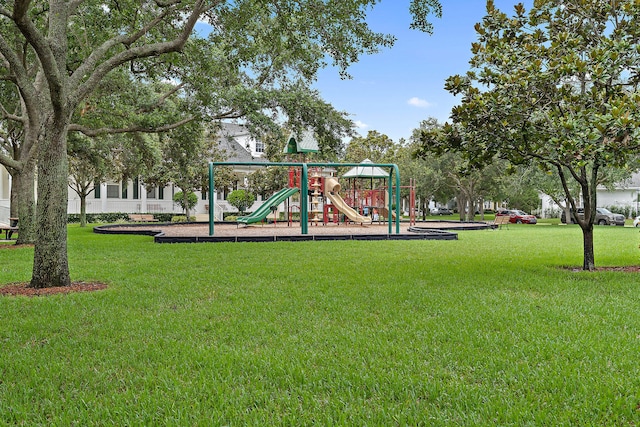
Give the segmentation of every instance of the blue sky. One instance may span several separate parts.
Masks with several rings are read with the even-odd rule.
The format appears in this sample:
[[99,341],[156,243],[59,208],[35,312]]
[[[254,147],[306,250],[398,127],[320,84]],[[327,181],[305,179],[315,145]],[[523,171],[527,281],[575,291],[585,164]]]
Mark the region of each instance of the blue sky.
[[[448,121],[450,110],[460,101],[444,90],[444,83],[447,77],[467,72],[471,45],[476,39],[474,26],[486,13],[486,0],[441,0],[443,7],[443,17],[430,19],[435,28],[433,35],[409,29],[411,18],[408,10],[409,0],[384,0],[368,14],[368,22],[374,31],[394,34],[397,39],[396,45],[375,55],[363,56],[360,61],[349,68],[352,80],[341,80],[336,69],[330,68],[322,70],[315,86],[325,100],[339,110],[348,112],[352,120],[358,124],[360,134],[364,136],[372,129],[388,136],[397,143],[402,138],[408,139],[413,129],[418,127],[420,122],[429,117],[435,117],[441,122]],[[495,6],[510,15],[517,0],[494,0]],[[523,4],[529,9],[533,0],[523,0]]]

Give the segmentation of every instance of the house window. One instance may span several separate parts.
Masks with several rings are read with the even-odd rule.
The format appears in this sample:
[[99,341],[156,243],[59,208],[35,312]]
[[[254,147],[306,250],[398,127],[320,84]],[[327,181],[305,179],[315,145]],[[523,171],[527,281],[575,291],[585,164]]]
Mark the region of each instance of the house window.
[[127,199],[128,197],[128,184],[127,182],[123,182],[122,185],[121,198],[123,199]]
[[159,190],[158,199],[163,200],[164,198],[164,187],[160,187]]
[[120,196],[120,185],[118,184],[107,184],[107,198],[119,198]]
[[139,191],[139,179],[137,178],[136,177],[133,181],[133,199],[136,200],[140,198]]
[[256,142],[256,152],[259,153],[264,153],[264,143],[260,142]]
[[147,199],[156,199],[157,197],[157,188],[155,187],[148,187],[147,190],[147,196],[146,194]]
[[100,199],[101,197],[101,186],[99,182],[94,182],[94,196],[96,199]]

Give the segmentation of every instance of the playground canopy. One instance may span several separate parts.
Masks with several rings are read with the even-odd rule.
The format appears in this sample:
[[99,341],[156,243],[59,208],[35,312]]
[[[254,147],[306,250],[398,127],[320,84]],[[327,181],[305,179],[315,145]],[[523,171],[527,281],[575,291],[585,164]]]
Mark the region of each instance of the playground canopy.
[[316,139],[312,130],[307,130],[302,132],[300,136],[294,133],[291,134],[287,140],[287,143],[283,149],[283,153],[287,154],[310,153],[314,153],[319,151],[319,147]]
[[[381,179],[389,177],[389,173],[381,168],[376,166],[373,166],[373,162],[369,159],[365,159],[357,166],[351,169],[342,176],[344,178],[381,178]],[[372,166],[366,166],[370,164]]]

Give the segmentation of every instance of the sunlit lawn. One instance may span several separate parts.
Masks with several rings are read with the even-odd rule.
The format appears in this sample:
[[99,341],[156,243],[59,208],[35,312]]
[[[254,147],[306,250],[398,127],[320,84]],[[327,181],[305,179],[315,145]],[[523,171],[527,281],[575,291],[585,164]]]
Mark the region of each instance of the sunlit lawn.
[[[581,233],[577,226],[512,226],[504,230],[460,232],[458,241],[378,241],[157,245],[150,237],[97,235],[72,225],[69,230],[69,254],[73,280],[107,282],[108,290],[48,297],[0,297],[0,425],[294,425],[423,425],[427,426],[494,425],[637,425],[640,421],[640,279],[636,272],[576,272],[561,267],[582,265]],[[596,263],[601,266],[640,265],[639,232],[631,227],[596,227]],[[29,280],[33,248],[0,249],[0,283]]]

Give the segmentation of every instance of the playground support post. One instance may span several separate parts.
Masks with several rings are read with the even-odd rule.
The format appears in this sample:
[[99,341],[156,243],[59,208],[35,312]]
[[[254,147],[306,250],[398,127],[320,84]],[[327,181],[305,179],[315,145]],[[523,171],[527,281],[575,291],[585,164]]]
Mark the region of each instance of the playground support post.
[[209,187],[208,191],[209,195],[209,235],[212,236],[214,235],[215,206],[214,193],[214,168],[213,163],[209,163]]
[[308,205],[307,201],[308,195],[308,171],[307,164],[303,162],[302,167],[302,172],[300,194],[301,220],[301,233],[304,235],[308,234]]

